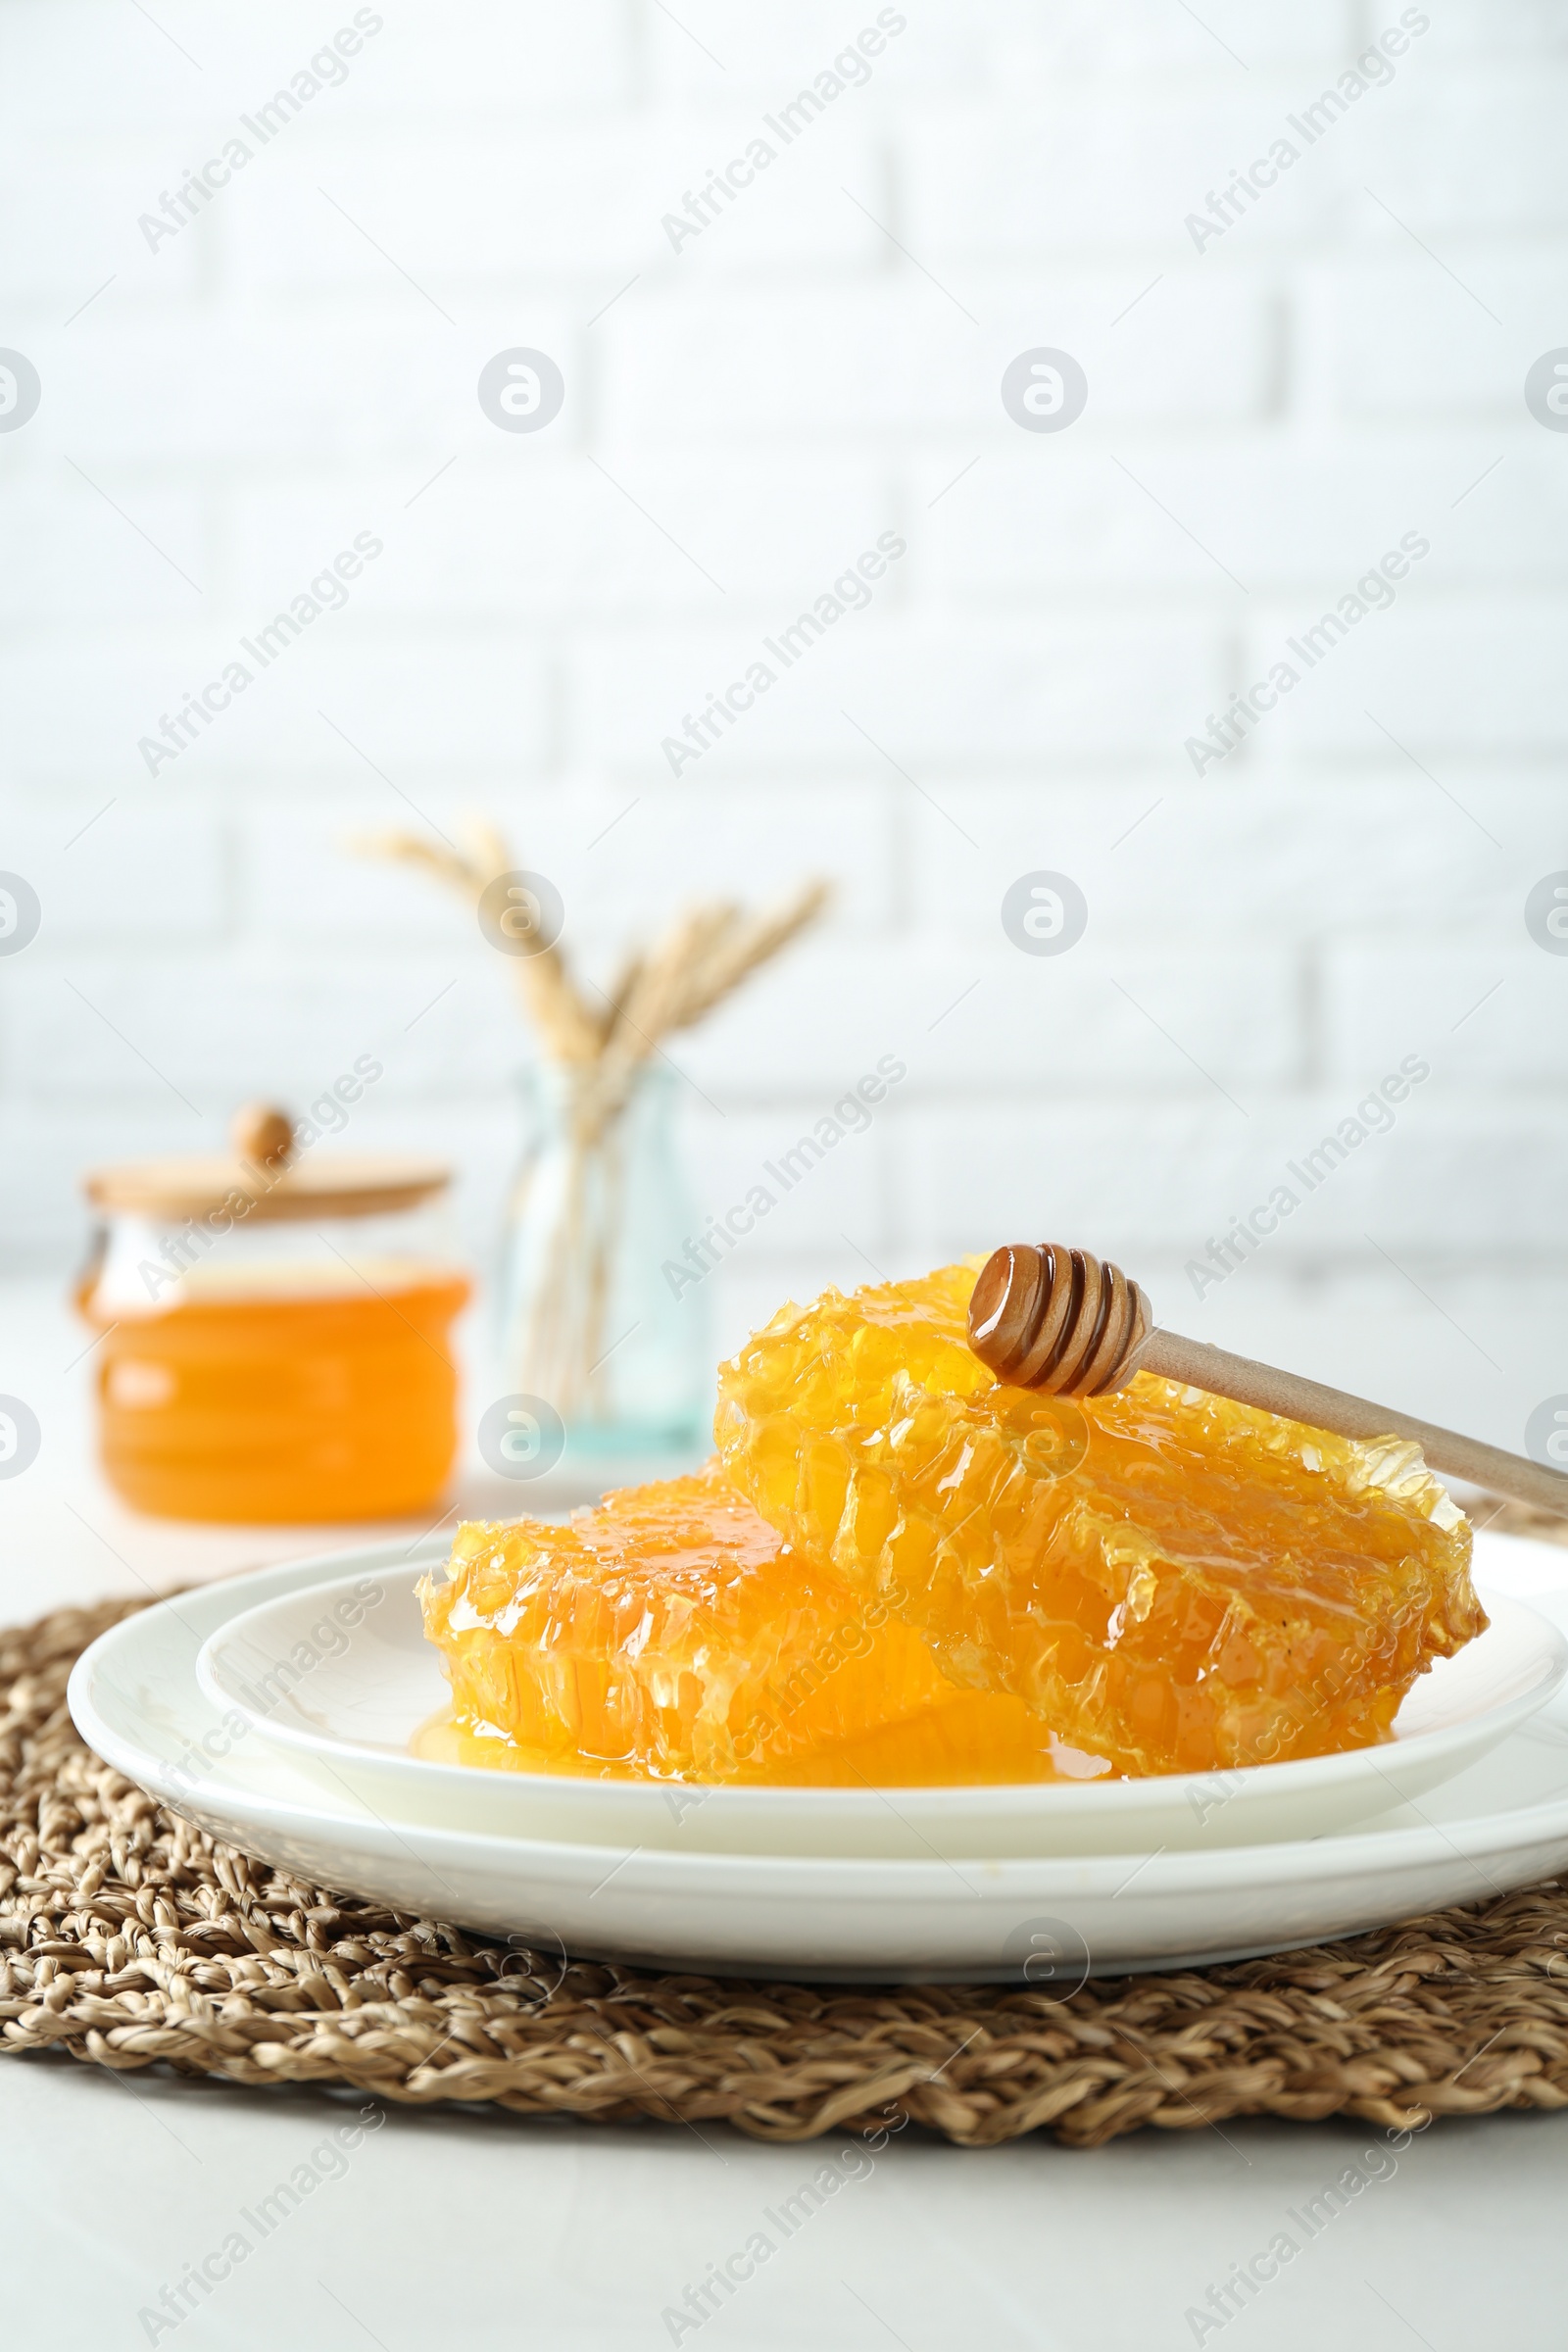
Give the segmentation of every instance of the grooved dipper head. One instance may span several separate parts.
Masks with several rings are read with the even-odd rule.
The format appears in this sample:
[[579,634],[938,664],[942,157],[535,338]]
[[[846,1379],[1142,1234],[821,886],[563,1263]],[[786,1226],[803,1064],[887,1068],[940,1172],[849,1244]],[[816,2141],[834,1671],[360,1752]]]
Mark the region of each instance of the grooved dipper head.
[[1010,1245],[995,1250],[976,1281],[968,1312],[968,1344],[983,1363],[1006,1385],[1079,1396],[1103,1394],[1124,1384],[1134,1369],[1133,1359],[1153,1325],[1147,1295],[1117,1267],[1087,1252],[1052,1245]]

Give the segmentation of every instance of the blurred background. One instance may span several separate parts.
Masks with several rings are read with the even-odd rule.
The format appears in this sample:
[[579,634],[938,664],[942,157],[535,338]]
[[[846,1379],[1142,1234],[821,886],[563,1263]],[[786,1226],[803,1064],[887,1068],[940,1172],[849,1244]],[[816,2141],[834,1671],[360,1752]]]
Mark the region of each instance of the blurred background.
[[[768,903],[819,873],[836,886],[828,916],[670,1047],[679,1149],[696,1215],[721,1216],[880,1059],[906,1072],[700,1286],[710,1356],[794,1297],[1033,1236],[1082,1242],[1135,1270],[1169,1323],[1522,1447],[1527,1415],[1563,1387],[1568,961],[1547,917],[1567,862],[1568,438],[1540,364],[1567,343],[1568,187],[1560,158],[1568,24],[1554,5],[1233,0],[736,7],[704,0],[230,10],[175,0],[2,0],[0,346],[24,361],[0,422],[0,863],[37,894],[37,935],[0,966],[0,1378],[50,1417],[90,1371],[37,1339],[85,1245],[82,1167],[130,1154],[216,1150],[237,1101],[272,1097],[301,1113],[360,1055],[384,1065],[338,1141],[451,1158],[470,1262],[489,1277],[536,1047],[508,969],[458,897],[350,846],[388,826],[442,844],[477,813],[560,892],[572,963],[597,982],[697,896]],[[524,430],[477,392],[487,363],[520,349],[557,364],[560,413]],[[1044,351],[1083,370],[1083,413],[1056,396],[1002,391],[1010,363]],[[1224,1237],[1285,1186],[1298,1204],[1248,1249]],[[374,540],[341,597],[309,584]],[[1388,1118],[1356,1105],[1421,1065]],[[834,582],[898,542],[864,595]],[[257,644],[301,596],[320,612]]]

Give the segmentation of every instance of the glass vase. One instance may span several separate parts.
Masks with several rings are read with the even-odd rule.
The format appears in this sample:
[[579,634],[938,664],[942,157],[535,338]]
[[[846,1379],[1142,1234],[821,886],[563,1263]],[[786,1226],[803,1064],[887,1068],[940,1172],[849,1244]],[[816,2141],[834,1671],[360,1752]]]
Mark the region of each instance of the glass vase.
[[[568,1449],[598,1453],[696,1453],[710,1446],[713,1387],[709,1301],[683,1253],[698,1218],[675,1150],[675,1074],[661,1065],[641,1065],[624,1091],[607,1101],[593,1070],[544,1063],[524,1076],[525,1148],[507,1209],[501,1280],[503,1371],[517,1393],[546,1399],[563,1418]],[[664,1270],[672,1262],[681,1268],[677,1285]]]

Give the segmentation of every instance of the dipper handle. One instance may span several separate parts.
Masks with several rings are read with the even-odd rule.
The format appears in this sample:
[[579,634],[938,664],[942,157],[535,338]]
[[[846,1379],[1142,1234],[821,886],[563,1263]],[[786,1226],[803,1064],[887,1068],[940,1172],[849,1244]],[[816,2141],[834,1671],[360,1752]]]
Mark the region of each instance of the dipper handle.
[[1417,1444],[1430,1467],[1568,1519],[1568,1476],[1503,1449],[1315,1382],[1155,1327],[1146,1295],[1116,1267],[1084,1251],[1017,1244],[995,1251],[976,1282],[969,1309],[969,1345],[982,1362],[1006,1384],[1084,1396],[1115,1391],[1142,1370],[1348,1438],[1365,1441],[1391,1435]]

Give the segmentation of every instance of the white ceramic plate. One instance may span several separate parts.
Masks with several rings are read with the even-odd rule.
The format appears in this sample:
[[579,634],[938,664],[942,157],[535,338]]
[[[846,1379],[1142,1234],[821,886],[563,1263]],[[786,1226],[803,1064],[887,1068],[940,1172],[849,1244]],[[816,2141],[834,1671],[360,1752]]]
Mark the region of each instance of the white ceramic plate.
[[1213,1962],[1317,1941],[1525,1885],[1568,1867],[1568,1701],[1559,1693],[1490,1754],[1417,1803],[1394,1807],[1371,1828],[1263,1845],[1047,1859],[978,1860],[933,1853],[918,1861],[738,1855],[568,1843],[437,1828],[339,1791],[236,1719],[227,1725],[196,1687],[195,1659],[209,1636],[242,1608],[317,1586],[345,1569],[391,1578],[416,1555],[392,1545],[325,1562],[296,1562],[141,1611],[99,1639],[75,1665],[70,1709],[85,1740],[112,1764],[213,1834],[323,1886],[557,1951],[751,1975],[878,1981],[1012,1979],[1068,1990],[1084,1975]]
[[1475,1761],[1544,1702],[1568,1673],[1568,1642],[1539,1614],[1504,1595],[1489,1595],[1490,1631],[1418,1681],[1396,1718],[1395,1742],[1373,1749],[1223,1773],[1064,1784],[877,1788],[699,1787],[504,1772],[420,1760],[408,1752],[412,1735],[449,1696],[436,1652],[424,1639],[414,1586],[422,1569],[406,1565],[396,1571],[347,1577],[265,1600],[229,1618],[207,1639],[196,1663],[202,1694],[220,1714],[232,1709],[265,1739],[374,1807],[434,1826],[616,1847],[900,1859],[1147,1852],[1315,1836],[1421,1795]]

